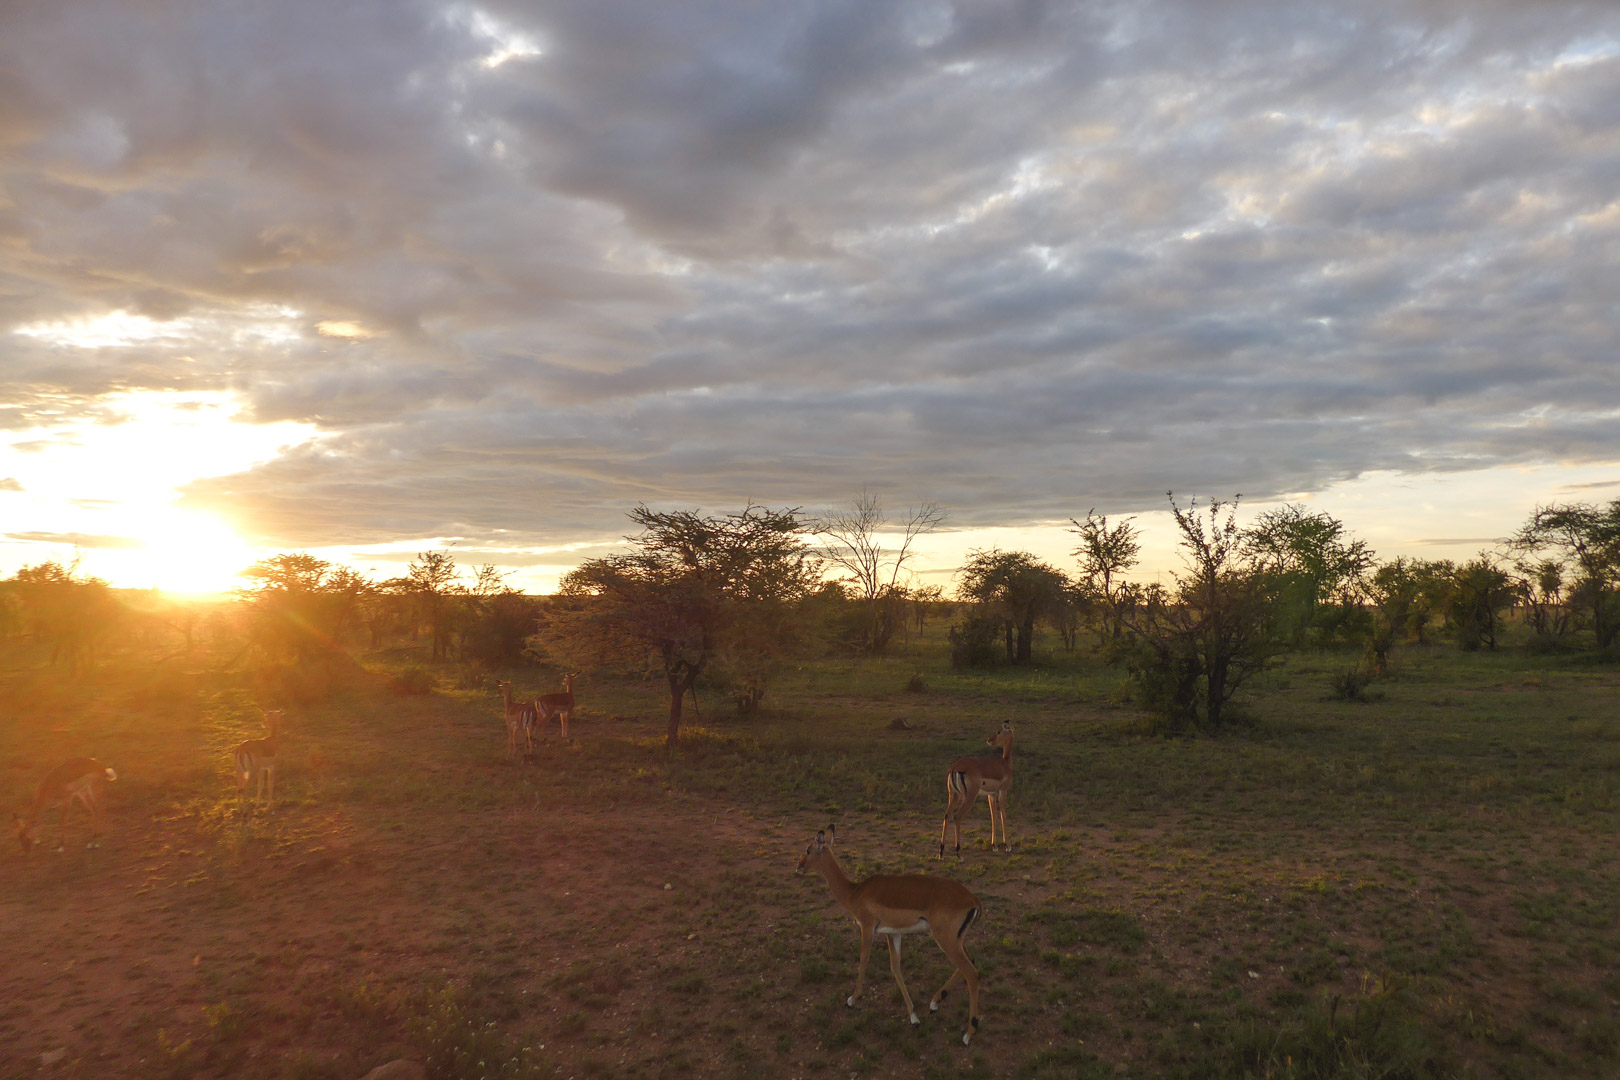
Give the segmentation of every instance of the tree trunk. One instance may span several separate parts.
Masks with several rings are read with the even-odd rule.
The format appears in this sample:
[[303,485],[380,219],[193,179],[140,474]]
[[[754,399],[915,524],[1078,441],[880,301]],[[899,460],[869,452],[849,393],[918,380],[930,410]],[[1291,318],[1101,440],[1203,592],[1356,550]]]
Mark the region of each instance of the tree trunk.
[[1020,624],[1018,628],[1016,664],[1028,664],[1031,660],[1033,632],[1034,628],[1034,615],[1029,615]]
[[672,671],[668,676],[670,692],[670,707],[665,745],[672,747],[678,745],[684,698],[694,680],[683,678]]

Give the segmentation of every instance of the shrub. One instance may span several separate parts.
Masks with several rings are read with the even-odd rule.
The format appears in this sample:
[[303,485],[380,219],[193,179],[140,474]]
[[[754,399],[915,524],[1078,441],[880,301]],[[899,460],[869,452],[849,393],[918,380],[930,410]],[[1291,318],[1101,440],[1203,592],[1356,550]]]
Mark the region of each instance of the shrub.
[[1328,699],[1333,700],[1363,702],[1369,700],[1366,689],[1371,682],[1371,676],[1361,671],[1359,667],[1353,666],[1335,674],[1331,678]]
[[905,691],[915,693],[919,693],[926,692],[927,688],[926,684],[920,673],[913,673],[908,679],[904,687]]
[[431,672],[419,666],[411,666],[391,678],[390,685],[394,693],[401,696],[418,696],[430,694],[435,690],[435,679]]
[[1004,650],[1000,647],[1003,628],[1000,620],[989,614],[975,611],[962,622],[950,628],[949,635],[952,667],[958,670],[971,667],[986,667],[995,665],[1004,654]]

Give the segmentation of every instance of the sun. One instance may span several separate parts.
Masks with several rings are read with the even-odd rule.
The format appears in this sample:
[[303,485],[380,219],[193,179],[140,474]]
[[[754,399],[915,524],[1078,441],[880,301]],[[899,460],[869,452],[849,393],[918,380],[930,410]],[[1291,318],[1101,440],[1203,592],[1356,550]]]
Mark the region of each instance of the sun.
[[109,574],[116,581],[182,594],[210,594],[227,592],[243,585],[238,575],[262,556],[221,519],[207,512],[160,505],[127,508],[122,531],[141,542],[141,546],[103,554],[103,559],[123,564]]
[[241,539],[229,525],[207,513],[165,508],[165,512],[153,515],[153,523],[158,535],[149,537],[144,559],[155,586],[166,591],[188,593],[211,593],[227,591],[241,585],[239,574],[256,560],[257,552]]

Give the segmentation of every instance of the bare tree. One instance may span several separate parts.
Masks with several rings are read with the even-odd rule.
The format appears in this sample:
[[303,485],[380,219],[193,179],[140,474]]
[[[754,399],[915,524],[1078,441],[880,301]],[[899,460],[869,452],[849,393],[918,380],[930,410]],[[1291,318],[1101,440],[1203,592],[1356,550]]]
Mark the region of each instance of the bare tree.
[[[946,521],[945,509],[930,501],[906,510],[904,519],[890,522],[879,496],[865,489],[847,506],[829,511],[812,530],[822,541],[819,556],[846,572],[845,581],[868,611],[864,648],[874,655],[882,655],[904,616],[903,605],[891,605],[887,601],[901,592],[901,576],[914,554],[913,545],[917,538],[937,530]],[[881,536],[899,534],[900,540],[898,547],[884,547]]]

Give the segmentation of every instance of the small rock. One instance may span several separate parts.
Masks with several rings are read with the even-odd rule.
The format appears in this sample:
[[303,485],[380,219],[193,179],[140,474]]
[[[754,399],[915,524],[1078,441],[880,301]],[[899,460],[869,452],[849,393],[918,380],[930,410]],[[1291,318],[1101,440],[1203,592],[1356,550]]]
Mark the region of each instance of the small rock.
[[427,1080],[426,1070],[421,1064],[407,1059],[397,1059],[372,1069],[361,1080]]

